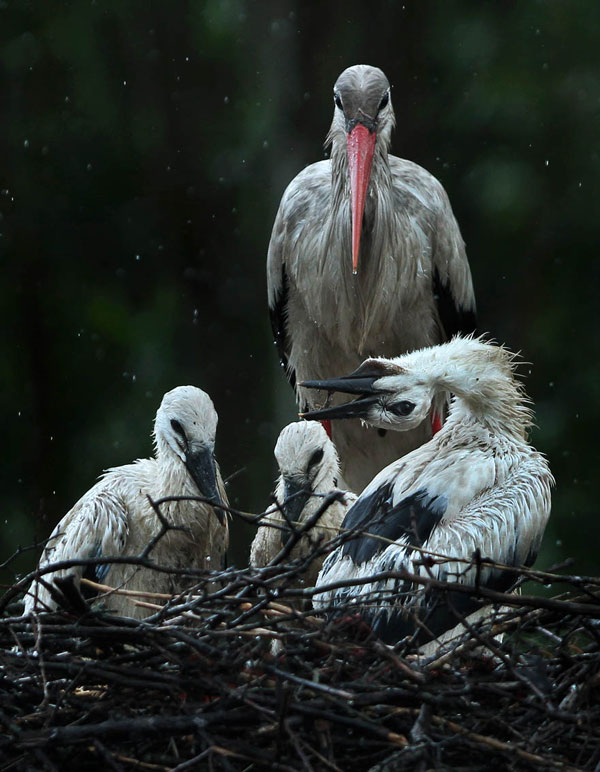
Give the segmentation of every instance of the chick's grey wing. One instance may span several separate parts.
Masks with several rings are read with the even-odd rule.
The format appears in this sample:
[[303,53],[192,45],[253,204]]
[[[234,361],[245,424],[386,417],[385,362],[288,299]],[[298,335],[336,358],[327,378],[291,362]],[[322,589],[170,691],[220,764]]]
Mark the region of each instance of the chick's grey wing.
[[[106,556],[118,556],[122,554],[126,546],[129,530],[127,509],[122,499],[112,491],[103,489],[95,492],[92,488],[56,526],[41,556],[39,567],[44,568],[56,563],[68,560],[81,560]],[[95,581],[103,581],[110,568],[110,563],[93,566],[76,566],[47,573],[43,577],[45,582],[52,583],[53,579],[73,575],[77,581],[84,576]],[[25,611],[31,610],[37,600],[37,606],[54,608],[49,591],[41,584],[34,581],[25,600]]]

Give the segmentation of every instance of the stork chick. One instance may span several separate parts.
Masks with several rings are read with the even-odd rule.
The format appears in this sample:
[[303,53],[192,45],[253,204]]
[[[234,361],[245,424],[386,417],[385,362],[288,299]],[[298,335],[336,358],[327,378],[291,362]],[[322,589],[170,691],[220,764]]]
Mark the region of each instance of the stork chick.
[[[289,424],[281,431],[274,450],[280,473],[275,492],[278,510],[273,511],[264,518],[251,545],[250,562],[252,566],[262,567],[268,564],[282,549],[290,537],[290,523],[299,528],[311,519],[322,505],[324,496],[337,490],[337,480],[339,473],[339,462],[335,447],[321,424],[314,421],[303,421]],[[290,552],[289,560],[309,557],[319,545],[334,538],[348,508],[356,499],[355,494],[344,492],[339,500],[332,502],[314,526],[303,536]],[[313,586],[323,562],[323,556],[314,558],[302,576],[304,584]]]
[[[431,174],[418,165],[387,153],[395,121],[389,81],[379,68],[357,64],[341,73],[334,86],[334,114],[327,141],[331,146],[331,158],[308,166],[295,177],[284,192],[272,231],[267,260],[268,299],[274,336],[282,364],[293,387],[305,379],[324,379],[355,369],[366,356],[389,356],[440,343],[459,332],[472,333],[475,327],[475,303],[471,274],[460,232],[444,188]],[[333,438],[340,456],[343,481],[357,493],[385,466],[432,437],[432,421],[429,417],[402,434],[381,432],[353,422],[333,426]],[[324,392],[311,392],[298,385],[297,398],[301,409],[314,409],[324,406]]]
[[[194,386],[180,386],[164,395],[154,423],[155,456],[108,470],[59,522],[46,545],[39,564],[40,568],[59,561],[94,557],[139,556],[160,529],[160,522],[148,499],[156,500],[169,496],[199,496],[226,507],[227,499],[218,466],[214,457],[215,436],[218,418],[210,397]],[[228,541],[228,526],[223,508],[195,501],[179,501],[162,504],[161,511],[170,524],[182,529],[168,530],[147,556],[157,565],[179,569],[220,569]],[[192,581],[182,576],[123,563],[116,563],[60,570],[44,575],[44,582],[51,583],[53,578],[74,574],[77,581],[82,577],[105,582],[113,587],[148,592],[177,593],[186,589]],[[34,580],[25,598],[25,612],[55,609],[56,605],[49,592],[41,583]],[[116,614],[141,618],[151,613],[123,595],[113,594],[107,600],[108,608]]]
[[[449,393],[454,395],[444,427],[426,444],[388,466],[373,479],[347,514],[341,527],[357,534],[329,555],[318,578],[318,586],[400,569],[422,576],[509,591],[516,574],[476,563],[474,555],[510,566],[533,565],[550,512],[550,491],[554,481],[546,459],[526,441],[533,417],[522,384],[515,379],[515,357],[508,350],[479,339],[456,337],[447,343],[389,359],[368,359],[352,375],[326,381],[306,382],[303,386],[360,395],[354,402],[306,414],[311,418],[361,418],[374,427],[406,431],[419,424],[437,401]],[[444,596],[406,579],[386,579],[321,592],[314,603],[320,608],[355,602],[381,639],[393,644],[414,631],[419,644],[438,637],[455,626],[461,615],[465,617],[481,608],[481,602],[457,591]]]

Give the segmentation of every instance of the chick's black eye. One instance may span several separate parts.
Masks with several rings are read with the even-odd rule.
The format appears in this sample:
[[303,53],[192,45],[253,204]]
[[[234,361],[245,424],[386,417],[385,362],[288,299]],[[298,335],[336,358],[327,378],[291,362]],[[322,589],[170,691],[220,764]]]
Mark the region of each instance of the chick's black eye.
[[323,449],[317,449],[312,455],[309,460],[308,465],[308,470],[317,464],[323,459],[324,453]]
[[386,92],[386,93],[381,100],[379,106],[378,110],[380,111],[386,107],[389,101],[389,92]]
[[183,437],[185,437],[185,432],[182,426],[178,420],[172,419],[170,423],[172,428],[175,432]]
[[402,401],[387,405],[386,409],[389,412],[399,416],[406,416],[410,414],[415,408],[415,404],[409,401]]
[[338,93],[334,94],[334,100],[336,107],[340,109],[341,110],[343,110],[343,106],[342,101],[340,96]]

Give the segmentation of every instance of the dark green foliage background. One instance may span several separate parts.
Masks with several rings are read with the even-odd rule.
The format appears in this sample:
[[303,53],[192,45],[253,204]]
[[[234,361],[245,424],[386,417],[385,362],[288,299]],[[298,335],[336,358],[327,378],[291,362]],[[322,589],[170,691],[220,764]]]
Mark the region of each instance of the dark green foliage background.
[[[397,124],[392,150],[430,169],[447,188],[467,244],[478,296],[480,328],[524,354],[528,387],[537,411],[536,447],[548,454],[558,482],[541,565],[575,555],[579,572],[596,572],[600,531],[595,493],[599,402],[598,251],[600,64],[600,4],[593,2],[523,0],[519,2],[418,1],[321,3],[226,0],[82,0],[31,2],[0,2],[0,255],[2,270],[1,404],[4,444],[2,466],[2,556],[48,531],[104,469],[151,453],[150,426],[163,392],[183,382],[199,385],[212,395],[220,415],[217,451],[225,476],[244,469],[229,485],[233,504],[257,512],[266,507],[275,472],[271,451],[280,428],[295,416],[293,399],[277,364],[267,319],[264,262],[271,227],[284,186],[305,164],[319,159],[331,114],[331,86],[342,68],[361,61],[381,66],[392,82]],[[234,523],[232,560],[245,563],[251,531]],[[32,553],[20,560],[19,571],[34,566]]]

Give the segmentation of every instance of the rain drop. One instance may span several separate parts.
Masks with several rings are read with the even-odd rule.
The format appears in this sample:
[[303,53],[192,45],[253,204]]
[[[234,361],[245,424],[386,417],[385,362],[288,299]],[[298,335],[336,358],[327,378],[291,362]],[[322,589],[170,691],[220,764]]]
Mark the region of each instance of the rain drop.
[[30,145],[29,140],[25,139],[23,145],[25,149],[28,149]]

